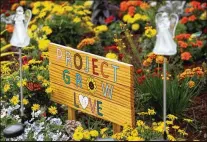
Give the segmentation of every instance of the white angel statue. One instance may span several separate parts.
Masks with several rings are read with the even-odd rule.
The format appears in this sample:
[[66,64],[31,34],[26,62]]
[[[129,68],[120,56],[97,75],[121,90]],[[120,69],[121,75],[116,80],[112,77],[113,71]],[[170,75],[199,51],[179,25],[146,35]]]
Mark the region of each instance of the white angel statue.
[[175,32],[175,28],[176,28],[178,22],[178,18],[177,14],[170,14],[170,18],[168,14],[169,13],[163,12],[159,13],[157,13],[155,19],[156,24],[157,28],[157,34],[155,46],[153,50],[154,53],[160,55],[175,55],[177,52],[177,46],[174,40],[173,40]]
[[17,47],[24,47],[28,45],[29,45],[30,41],[30,37],[28,35],[27,30],[29,23],[29,22],[31,19],[32,13],[31,15],[31,10],[27,10],[24,15],[24,11],[22,7],[20,6],[16,9],[16,13],[13,18],[14,18],[15,24],[13,33],[12,37],[10,41],[10,44]]

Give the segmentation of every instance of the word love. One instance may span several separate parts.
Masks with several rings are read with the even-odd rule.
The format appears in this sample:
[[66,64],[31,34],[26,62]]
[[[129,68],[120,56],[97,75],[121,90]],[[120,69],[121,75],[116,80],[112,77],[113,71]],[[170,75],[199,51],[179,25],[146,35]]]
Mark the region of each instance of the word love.
[[[109,65],[108,62],[104,61],[100,62],[97,58],[93,57],[90,60],[88,56],[84,56],[84,60],[83,57],[78,53],[74,53],[73,58],[71,52],[67,50],[63,50],[66,52],[62,52],[64,51],[60,49],[62,48],[57,48],[56,52],[57,54],[57,59],[59,60],[63,58],[64,58],[65,62],[65,64],[67,67],[74,68],[78,70],[83,71],[86,73],[93,72],[91,73],[95,76],[101,76],[106,79],[110,77],[112,74],[113,78],[113,82],[117,83],[117,72],[119,68],[119,66],[113,64]],[[113,70],[113,72],[107,73],[104,71],[107,70],[110,68],[114,69]]]
[[[100,101],[96,101],[95,99],[93,103],[92,100],[93,99],[86,97],[88,96],[84,96],[80,94],[78,98],[79,98],[79,103],[83,109],[85,109],[89,106],[91,110],[91,111],[94,115],[96,110],[96,114],[100,116],[103,116],[103,114],[99,111],[102,110],[101,104],[103,103]],[[79,108],[79,106],[76,101],[76,94],[74,91],[74,106],[77,108]]]

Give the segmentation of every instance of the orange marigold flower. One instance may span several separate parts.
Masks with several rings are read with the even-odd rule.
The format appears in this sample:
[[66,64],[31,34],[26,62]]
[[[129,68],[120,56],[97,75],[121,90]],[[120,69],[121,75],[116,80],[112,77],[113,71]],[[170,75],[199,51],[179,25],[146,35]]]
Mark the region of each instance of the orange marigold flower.
[[144,2],[142,2],[140,6],[141,9],[144,10],[148,9],[150,6],[150,5]]
[[188,60],[193,56],[188,52],[183,52],[181,55],[181,59],[184,60]]
[[137,1],[131,0],[127,2],[128,6],[139,6],[141,1]]
[[27,1],[24,0],[20,1],[20,5],[23,6],[27,5],[26,4],[26,2]]
[[156,54],[155,54],[152,52],[150,52],[147,56],[148,58],[155,59],[156,58]]
[[143,65],[144,67],[148,67],[150,64],[150,63],[146,61],[148,60],[144,60]]
[[78,44],[77,49],[80,49],[87,45],[93,45],[95,43],[95,39],[93,38],[86,38],[84,39]]
[[180,34],[175,37],[175,39],[180,40],[188,39],[191,35],[192,34],[187,34],[183,33],[185,34]]
[[195,15],[191,15],[193,16],[188,17],[188,21],[192,21],[192,22],[196,20],[197,18],[196,19]]
[[124,2],[121,2],[120,7],[121,12],[122,11],[126,11],[128,9],[128,5],[126,1],[122,1]]
[[128,10],[128,14],[131,16],[134,16],[135,12],[135,10],[136,10],[134,6],[130,6]]
[[19,5],[18,3],[14,3],[11,8],[11,11],[15,11],[16,9]]
[[198,47],[202,47],[203,46],[203,42],[201,40],[197,40],[196,43],[196,44]]
[[190,2],[190,4],[193,8],[197,9],[201,9],[201,3],[197,1],[194,1]]
[[178,41],[178,45],[182,48],[187,48],[188,44],[186,42],[182,41]]
[[186,8],[185,11],[185,13],[190,13],[194,11],[194,8],[192,7],[188,8]]
[[197,67],[192,69],[194,72],[198,71],[202,71],[202,68],[201,67]]
[[6,26],[6,30],[10,33],[12,33],[14,29],[14,26],[11,24],[7,24]]
[[195,82],[193,81],[189,81],[188,83],[188,87],[191,88],[193,88],[195,86]]
[[157,56],[156,59],[156,63],[161,64],[164,62],[164,56]]
[[187,17],[183,17],[180,22],[182,23],[180,24],[184,24],[188,22],[188,18]]
[[152,59],[151,58],[147,58],[146,60],[148,63],[152,63]]

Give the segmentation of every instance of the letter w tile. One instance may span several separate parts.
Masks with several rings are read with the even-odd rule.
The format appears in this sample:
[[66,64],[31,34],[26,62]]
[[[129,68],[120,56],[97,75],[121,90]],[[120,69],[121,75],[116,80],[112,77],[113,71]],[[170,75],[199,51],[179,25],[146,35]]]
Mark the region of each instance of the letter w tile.
[[102,92],[105,97],[106,97],[108,93],[109,98],[112,99],[113,90],[113,86],[112,84],[110,88],[109,86],[106,82],[106,87],[102,81]]

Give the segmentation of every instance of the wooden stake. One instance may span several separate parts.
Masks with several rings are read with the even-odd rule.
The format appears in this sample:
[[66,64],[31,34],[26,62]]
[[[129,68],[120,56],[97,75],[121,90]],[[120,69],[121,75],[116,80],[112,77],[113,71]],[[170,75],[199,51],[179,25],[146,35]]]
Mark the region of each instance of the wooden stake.
[[117,124],[113,123],[113,134],[115,134],[121,132],[121,126]]
[[76,120],[75,111],[76,110],[70,107],[68,107],[68,120]]

